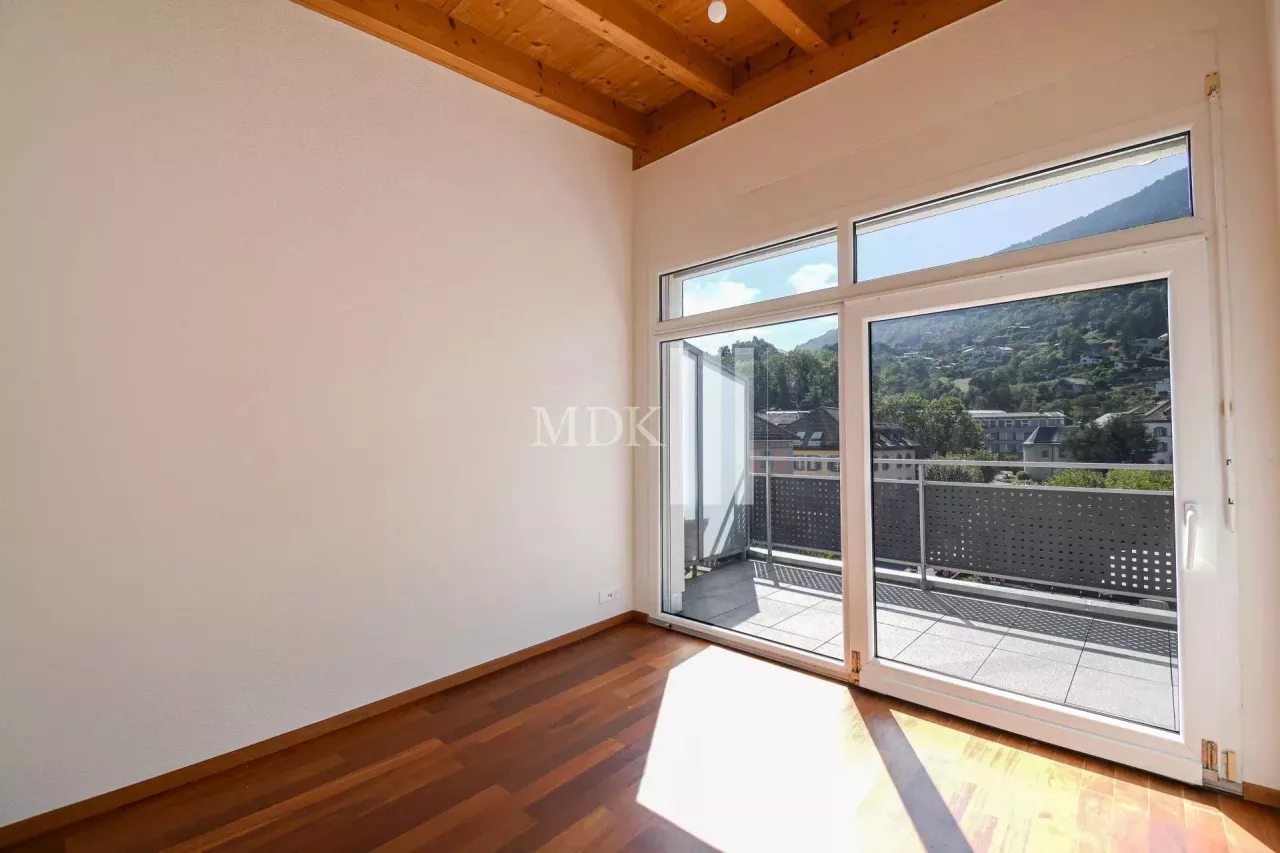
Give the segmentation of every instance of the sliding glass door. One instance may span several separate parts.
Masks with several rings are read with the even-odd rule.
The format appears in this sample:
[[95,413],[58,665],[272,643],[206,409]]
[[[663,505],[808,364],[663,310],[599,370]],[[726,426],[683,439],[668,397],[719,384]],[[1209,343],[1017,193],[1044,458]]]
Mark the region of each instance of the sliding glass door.
[[1104,152],[852,221],[840,232],[830,230],[662,276],[657,328],[663,413],[661,615],[686,629],[758,649],[787,649],[787,661],[831,673],[837,660],[864,686],[1011,731],[1191,782],[1239,780],[1217,744],[1240,742],[1237,614],[1231,487],[1230,438],[1221,416],[1225,367],[1218,335],[1219,297],[1209,273],[1211,181],[1185,132]]
[[1174,687],[1178,622],[1172,419],[1170,353],[1177,345],[1168,332],[1168,281],[1156,280],[870,322],[872,445],[864,461],[871,470],[876,656],[917,668],[1170,731],[1178,730]]
[[985,706],[1006,726],[1014,716],[1048,723],[1065,732],[1104,733],[1139,751],[1122,759],[1171,775],[1198,776],[1202,741],[1214,741],[1224,717],[1215,693],[1218,666],[1235,652],[1218,639],[1227,595],[1214,565],[1223,530],[1212,311],[1203,247],[1195,242],[846,302],[844,347],[860,355],[844,389],[859,411],[846,424],[846,440],[858,448],[856,483],[850,482],[850,605],[856,612],[850,643],[863,658],[863,684],[920,701],[946,694],[967,710]]

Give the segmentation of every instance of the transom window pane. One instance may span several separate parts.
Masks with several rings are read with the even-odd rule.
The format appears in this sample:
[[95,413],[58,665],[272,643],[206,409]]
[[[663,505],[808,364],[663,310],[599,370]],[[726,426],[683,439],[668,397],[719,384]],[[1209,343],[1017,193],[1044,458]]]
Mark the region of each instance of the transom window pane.
[[854,224],[855,280],[861,281],[1192,216],[1189,140],[1186,134],[1123,150],[926,203]]
[[837,233],[833,230],[663,276],[664,307],[663,320],[695,315],[837,286]]

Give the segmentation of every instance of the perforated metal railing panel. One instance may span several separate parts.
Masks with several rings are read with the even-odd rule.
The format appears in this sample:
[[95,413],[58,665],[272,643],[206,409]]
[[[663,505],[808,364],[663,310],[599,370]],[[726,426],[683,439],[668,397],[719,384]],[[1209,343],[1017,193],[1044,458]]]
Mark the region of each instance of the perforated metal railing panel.
[[773,538],[775,542],[838,554],[841,548],[840,481],[836,479],[823,479],[799,477],[773,477],[772,484]]
[[[771,507],[773,522],[772,539],[776,547],[791,547],[838,554],[841,548],[840,479],[775,475],[769,478],[772,485]],[[753,541],[762,542],[766,539],[765,510],[765,474],[755,474],[751,530]]]
[[[926,548],[928,565],[1085,589],[1172,600],[1176,598],[1174,502],[1171,495],[1108,491],[930,483],[926,485]],[[838,552],[840,548],[839,480],[773,476],[773,540],[776,546]],[[877,558],[912,563],[919,562],[919,506],[914,481],[872,483],[874,552]],[[765,542],[765,476],[757,474],[751,515],[751,537],[754,542]]]
[[750,510],[750,538],[752,542],[765,542],[767,533],[766,520],[766,478],[764,474],[753,474],[753,487],[752,504]]
[[1173,497],[1166,495],[991,486],[972,486],[931,483],[926,485],[925,514],[927,564],[1118,593],[1174,599],[1176,588]]
[[919,562],[919,513],[917,484],[908,480],[900,483],[872,482],[874,553],[878,558],[915,563]]

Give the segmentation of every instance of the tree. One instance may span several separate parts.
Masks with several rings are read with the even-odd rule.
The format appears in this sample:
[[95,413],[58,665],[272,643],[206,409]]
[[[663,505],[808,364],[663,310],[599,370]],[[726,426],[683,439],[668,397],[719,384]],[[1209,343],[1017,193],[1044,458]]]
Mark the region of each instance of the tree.
[[721,362],[727,369],[752,378],[754,401],[757,412],[772,409],[797,409],[810,410],[821,406],[838,406],[838,354],[830,347],[815,351],[798,348],[784,352],[759,337],[722,347],[720,351]]
[[1057,330],[1058,340],[1062,350],[1064,358],[1069,362],[1075,361],[1084,350],[1085,342],[1083,333],[1077,328],[1073,326],[1062,326]]
[[1017,372],[1004,368],[997,369],[982,369],[975,372],[970,380],[969,392],[965,400],[971,408],[988,409],[1015,409],[1018,402],[1010,387],[1009,378]]
[[930,400],[918,393],[883,396],[873,401],[873,419],[878,423],[890,423],[902,427],[907,435],[918,447],[918,458],[930,458],[939,453],[966,453],[984,449],[987,435],[965,410],[963,401],[957,395],[949,394]]
[[1132,414],[1124,414],[1109,418],[1102,424],[1093,421],[1073,429],[1064,439],[1064,448],[1073,460],[1083,462],[1131,463],[1148,463],[1159,448],[1158,443],[1154,437],[1148,434],[1140,418]]

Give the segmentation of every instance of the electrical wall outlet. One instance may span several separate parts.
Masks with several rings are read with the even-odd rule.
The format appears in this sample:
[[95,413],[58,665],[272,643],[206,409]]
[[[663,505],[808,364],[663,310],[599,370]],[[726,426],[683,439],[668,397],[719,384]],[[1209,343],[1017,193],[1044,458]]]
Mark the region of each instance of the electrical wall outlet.
[[599,592],[599,603],[602,604],[619,599],[620,597],[620,589],[615,588],[611,590]]

